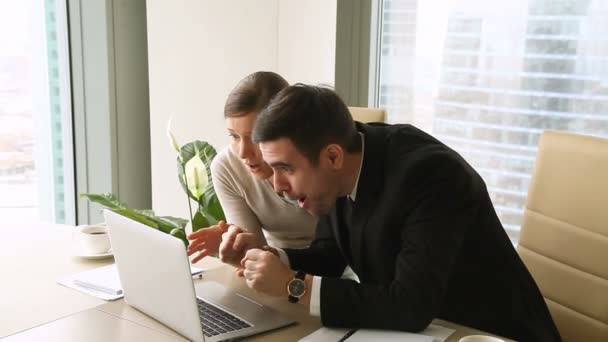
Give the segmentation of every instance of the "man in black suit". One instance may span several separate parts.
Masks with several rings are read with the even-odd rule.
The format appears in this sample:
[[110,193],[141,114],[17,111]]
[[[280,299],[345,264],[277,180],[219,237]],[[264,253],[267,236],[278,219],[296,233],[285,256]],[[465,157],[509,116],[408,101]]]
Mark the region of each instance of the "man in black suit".
[[[315,239],[309,248],[303,250],[263,248],[246,243],[248,233],[233,227],[225,235],[220,249],[221,259],[234,262],[242,256],[240,273],[251,288],[270,295],[283,296],[310,307],[311,314],[318,314],[326,326],[422,331],[436,317],[520,341],[559,341],[560,337],[538,288],[513,247],[496,214],[483,181],[461,156],[431,136],[409,125],[364,124],[353,121],[347,108],[336,94],[328,89],[298,84],[284,89],[258,117],[253,136],[260,145],[264,160],[274,169],[274,189],[297,202],[301,207],[320,217]],[[350,266],[360,281],[339,278],[346,266]]]

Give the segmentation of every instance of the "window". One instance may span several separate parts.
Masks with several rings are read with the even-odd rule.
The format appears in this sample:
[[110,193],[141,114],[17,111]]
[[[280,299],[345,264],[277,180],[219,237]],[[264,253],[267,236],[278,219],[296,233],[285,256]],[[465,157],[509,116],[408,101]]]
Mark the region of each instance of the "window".
[[43,0],[0,1],[0,215],[4,222],[42,221],[60,223],[74,223],[74,191],[72,137],[67,46],[67,28],[65,1]]
[[608,0],[515,0],[509,1],[489,0],[385,0],[380,7],[382,21],[379,25],[379,74],[376,105],[387,109],[389,122],[407,122],[422,128],[458,151],[484,178],[500,219],[513,241],[517,241],[539,138],[544,129],[554,129],[608,137],[608,10]]

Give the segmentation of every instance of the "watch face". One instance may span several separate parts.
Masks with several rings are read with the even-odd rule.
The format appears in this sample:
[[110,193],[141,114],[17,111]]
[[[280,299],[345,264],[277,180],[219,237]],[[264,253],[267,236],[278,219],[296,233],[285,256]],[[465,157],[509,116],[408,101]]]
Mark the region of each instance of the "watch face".
[[294,279],[292,280],[291,280],[288,286],[288,290],[290,295],[296,297],[301,297],[305,292],[305,284],[303,280],[299,279]]

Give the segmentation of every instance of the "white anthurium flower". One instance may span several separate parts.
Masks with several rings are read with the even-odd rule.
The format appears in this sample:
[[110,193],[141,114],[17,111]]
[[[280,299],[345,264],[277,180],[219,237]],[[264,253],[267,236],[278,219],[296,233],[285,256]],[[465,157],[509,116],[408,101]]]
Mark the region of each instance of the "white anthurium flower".
[[172,147],[177,151],[178,155],[180,154],[180,147],[175,137],[172,132],[171,126],[172,122],[172,117],[170,117],[167,126],[167,136]]
[[203,194],[209,182],[209,179],[206,166],[202,160],[197,153],[185,164],[185,176],[187,181],[187,185],[189,190],[196,199],[199,200]]

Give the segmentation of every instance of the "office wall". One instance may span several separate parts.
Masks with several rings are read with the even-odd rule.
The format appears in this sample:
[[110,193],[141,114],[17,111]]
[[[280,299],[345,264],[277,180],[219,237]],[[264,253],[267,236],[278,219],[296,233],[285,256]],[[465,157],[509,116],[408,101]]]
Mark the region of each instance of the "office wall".
[[336,0],[279,0],[278,5],[278,52],[277,69],[289,82],[300,82],[316,84],[321,83],[333,85],[334,81],[336,37]]
[[166,127],[169,117],[173,116],[173,131],[180,145],[195,139],[207,140],[219,150],[228,143],[222,112],[225,98],[236,82],[248,74],[258,70],[269,70],[281,73],[291,82],[331,83],[334,77],[335,21],[336,2],[320,0],[309,1],[281,0],[226,0],[222,1],[206,0],[147,0],[147,8],[150,98],[150,124],[152,195],[153,209],[160,214],[187,217],[186,198],[177,181],[176,172],[175,151],[170,147],[166,135]]

